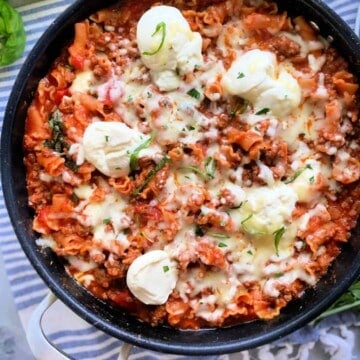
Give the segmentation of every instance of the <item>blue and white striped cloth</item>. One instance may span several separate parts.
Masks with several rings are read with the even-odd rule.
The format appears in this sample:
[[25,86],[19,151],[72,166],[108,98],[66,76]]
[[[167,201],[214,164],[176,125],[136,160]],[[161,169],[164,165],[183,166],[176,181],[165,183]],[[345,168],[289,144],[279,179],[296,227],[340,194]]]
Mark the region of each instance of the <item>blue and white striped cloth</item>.
[[[121,342],[103,333],[85,322],[72,312],[60,302],[56,302],[48,311],[44,317],[43,326],[49,339],[72,358],[77,359],[117,359]],[[31,266],[18,243],[8,218],[1,189],[0,190],[0,246],[14,299],[21,321],[25,328],[31,313],[48,292],[47,288]],[[344,324],[360,327],[359,318],[353,315],[334,319],[327,319],[320,328],[313,329],[308,326],[279,343],[267,345],[258,349],[254,353],[244,352],[235,355],[209,356],[206,360],[245,359],[251,358],[262,359],[289,359],[290,351],[286,342],[293,344],[289,347],[293,349],[294,344],[298,343],[298,356],[303,358],[319,339],[326,338],[324,327],[343,326],[340,330],[347,335],[337,339],[340,347],[347,345],[350,349],[344,350],[340,353],[330,349],[329,353],[335,360],[334,354],[343,360],[351,353],[351,347],[354,342],[354,338]],[[44,0],[17,8],[23,18],[27,34],[27,45],[23,57],[12,65],[0,69],[0,126],[2,127],[3,117],[8,97],[17,74],[24,60],[38,39],[58,14],[75,1],[73,0]],[[327,2],[353,29],[360,0],[328,0]],[[139,348],[133,348],[130,354],[130,360],[185,359],[189,360],[195,358],[156,353]],[[334,344],[333,338],[324,339],[323,343],[329,343]],[[275,350],[277,346],[281,348],[277,353]],[[277,355],[273,358],[274,351]]]

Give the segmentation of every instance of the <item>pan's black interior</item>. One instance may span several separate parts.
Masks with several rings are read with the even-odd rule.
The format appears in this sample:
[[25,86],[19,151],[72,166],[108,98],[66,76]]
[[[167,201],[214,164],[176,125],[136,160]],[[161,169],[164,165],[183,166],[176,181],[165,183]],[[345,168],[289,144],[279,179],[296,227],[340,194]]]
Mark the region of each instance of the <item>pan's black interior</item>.
[[[50,251],[40,251],[35,244],[36,235],[31,229],[32,213],[27,204],[27,196],[25,182],[25,170],[23,165],[22,142],[26,111],[38,82],[46,73],[51,63],[58,54],[65,40],[72,37],[72,25],[77,21],[84,18],[94,11],[104,6],[103,0],[79,0],[56,20],[42,37],[26,60],[12,90],[5,115],[1,141],[1,170],[3,191],[9,214],[17,236],[22,247],[35,269],[58,298],[87,321],[111,335],[130,343],[158,351],[183,354],[202,355],[229,353],[258,346],[280,338],[301,327],[313,319],[329,306],[358,276],[360,268],[360,241],[359,226],[354,230],[351,239],[333,265],[314,289],[309,289],[300,299],[289,304],[276,319],[267,322],[259,321],[215,330],[181,331],[162,326],[154,328],[138,321],[120,310],[110,306],[95,298],[71,279],[64,270],[63,263]],[[307,20],[314,21],[319,27],[324,37],[331,36],[334,40],[333,44],[350,63],[353,71],[360,76],[360,41],[342,20],[320,0],[279,0],[279,7],[292,15],[302,14]]]

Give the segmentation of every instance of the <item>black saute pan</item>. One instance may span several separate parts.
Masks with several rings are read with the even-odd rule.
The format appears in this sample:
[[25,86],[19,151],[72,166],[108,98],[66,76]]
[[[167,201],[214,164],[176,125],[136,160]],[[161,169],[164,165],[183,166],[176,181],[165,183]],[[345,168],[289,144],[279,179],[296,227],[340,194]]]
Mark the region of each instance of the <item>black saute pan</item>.
[[[73,36],[73,24],[102,7],[110,5],[111,1],[95,0],[79,0],[58,17],[37,43],[26,60],[13,87],[5,114],[1,140],[1,171],[3,191],[10,218],[21,246],[35,269],[51,290],[63,302],[84,319],[107,333],[124,341],[149,349],[171,353],[199,355],[220,354],[238,351],[258,346],[278,339],[301,327],[313,319],[323,311],[350,286],[360,273],[360,224],[355,228],[348,243],[344,245],[341,253],[325,275],[314,289],[308,289],[301,298],[289,304],[276,319],[269,321],[259,321],[218,329],[206,329],[195,331],[182,331],[163,326],[153,327],[137,320],[128,314],[97,299],[75,282],[65,271],[62,261],[49,250],[40,250],[35,243],[37,236],[32,229],[32,211],[27,205],[27,195],[23,162],[22,143],[26,113],[39,80],[46,74],[52,62],[65,42]],[[351,65],[351,69],[360,79],[360,41],[339,16],[332,11],[321,0],[278,0],[279,7],[292,15],[303,15],[307,20],[316,23],[324,37],[331,36],[334,40],[333,44]]]

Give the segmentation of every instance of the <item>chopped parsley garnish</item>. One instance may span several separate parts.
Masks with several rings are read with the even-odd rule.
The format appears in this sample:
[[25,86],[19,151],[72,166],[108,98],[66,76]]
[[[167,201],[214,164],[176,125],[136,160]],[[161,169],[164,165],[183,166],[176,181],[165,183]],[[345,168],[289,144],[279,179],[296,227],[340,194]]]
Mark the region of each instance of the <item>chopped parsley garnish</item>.
[[107,225],[111,223],[111,218],[107,218],[103,219],[103,224]]
[[280,241],[283,236],[285,232],[285,228],[284,226],[273,232],[274,238],[274,243],[275,247],[276,255],[279,256],[279,245]]
[[108,142],[109,140],[109,136],[107,134],[105,137],[105,141]]
[[288,184],[292,182],[297,178],[307,169],[313,170],[310,164],[307,164],[306,166],[295,171],[295,173],[288,179],[283,182],[286,184]]
[[130,158],[130,170],[133,171],[137,169],[138,165],[138,160],[140,151],[146,148],[150,145],[154,138],[154,133],[152,133],[150,137],[142,143],[131,153]]
[[201,95],[200,93],[197,89],[193,88],[187,92],[188,95],[198,100],[200,99]]
[[250,249],[249,251],[248,249],[247,254],[252,255],[253,255],[253,253]]
[[277,278],[284,276],[284,273],[280,272],[276,273],[275,272],[274,277]]
[[237,76],[237,79],[240,79],[245,77],[245,74],[243,72],[239,72]]
[[165,273],[169,271],[170,270],[169,266],[165,265],[163,267],[163,272]]
[[315,177],[313,176],[309,178],[309,182],[310,184],[314,184],[315,180]]
[[271,110],[268,108],[264,108],[255,113],[255,115],[262,115],[266,114]]
[[221,241],[218,245],[218,247],[222,248],[227,247],[227,244],[226,244],[222,242]]
[[166,23],[164,22],[159,22],[156,26],[155,30],[151,36],[153,37],[154,36],[158,33],[160,32],[161,34],[161,39],[158,48],[153,51],[147,51],[143,52],[143,55],[151,56],[156,54],[160,51],[163,46],[165,40],[166,34]]

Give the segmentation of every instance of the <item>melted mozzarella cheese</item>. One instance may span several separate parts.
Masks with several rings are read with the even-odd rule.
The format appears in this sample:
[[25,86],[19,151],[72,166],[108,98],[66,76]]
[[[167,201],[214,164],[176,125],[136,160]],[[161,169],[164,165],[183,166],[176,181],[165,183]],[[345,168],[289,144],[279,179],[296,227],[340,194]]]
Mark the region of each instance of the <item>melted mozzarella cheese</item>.
[[272,186],[273,186],[275,182],[274,179],[273,174],[270,168],[264,164],[260,161],[257,161],[257,164],[259,168],[259,172],[258,177],[264,181],[267,185]]
[[92,71],[90,70],[85,70],[85,71],[78,73],[73,81],[71,86],[69,89],[71,94],[73,94],[77,92],[83,93],[87,93],[91,91],[92,89],[92,85],[94,85],[95,81],[95,77]]
[[175,89],[179,86],[179,79],[177,72],[181,75],[191,72],[197,66],[201,65],[203,61],[201,52],[202,46],[202,39],[200,33],[192,32],[188,23],[179,10],[170,6],[155,6],[143,14],[138,23],[137,28],[137,42],[143,63],[151,70],[154,83],[163,91],[169,91]]
[[[104,200],[100,202],[96,202],[87,204],[82,213],[86,217],[86,221],[85,225],[92,227],[94,241],[100,244],[105,250],[112,251],[115,253],[121,252],[129,246],[130,244],[126,236],[122,231],[130,226],[131,220],[125,213],[124,211],[127,205],[126,201],[114,190],[112,191],[110,191],[107,195],[106,193]],[[89,195],[89,191],[84,191],[84,195]]]
[[89,185],[82,184],[75,188],[74,187],[74,192],[76,196],[80,199],[89,199],[94,189]]
[[254,103],[254,108],[256,112],[262,110],[260,109],[269,108],[274,115],[279,117],[287,115],[297,108],[300,103],[301,99],[301,90],[299,85],[296,79],[289,73],[285,69],[281,69],[278,78],[275,80],[271,81],[269,88],[261,93]]
[[299,135],[304,134],[307,139],[315,140],[318,136],[318,132],[315,120],[315,114],[313,114],[314,107],[309,103],[305,102],[293,113],[291,118],[287,118],[281,125],[279,130],[279,134],[283,140],[287,143],[290,149],[295,150],[298,148],[299,140]]
[[83,146],[85,159],[96,167],[99,171],[108,176],[114,177],[127,176],[130,170],[130,153],[148,138],[142,134],[130,128],[124,124],[119,122],[103,122],[97,121],[90,124],[86,129],[83,138]]
[[134,296],[145,304],[152,305],[160,305],[165,303],[176,285],[177,279],[177,272],[176,265],[170,258],[166,252],[161,250],[152,250],[138,257],[133,261],[128,270],[126,279],[127,285]]
[[301,167],[296,169],[294,173],[298,172],[300,174],[296,178],[291,184],[291,188],[292,187],[296,193],[300,202],[308,202],[312,201],[317,200],[320,194],[314,189],[313,184],[315,183],[318,176],[321,172],[321,166],[319,162],[315,160],[307,160],[305,164]]
[[292,284],[295,280],[299,279],[307,283],[312,286],[315,285],[316,279],[314,275],[309,275],[304,269],[300,268],[294,268],[296,269],[289,270],[277,278],[271,278],[266,281],[263,288],[264,293],[269,296],[273,297],[277,297],[280,295],[279,286],[288,286]]
[[161,94],[153,94],[150,100],[145,102],[143,110],[145,116],[151,126],[156,132],[156,140],[161,145],[171,144],[180,141],[184,143],[194,143],[202,138],[203,134],[198,131],[198,124],[201,120],[199,111],[194,107],[198,104],[198,100],[186,94],[179,92],[168,92],[165,96]]
[[86,272],[91,270],[97,267],[98,266],[95,262],[91,261],[86,261],[78,257],[74,256],[68,256],[67,259],[69,263],[79,271],[82,272]]
[[288,32],[282,32],[281,34],[287,37],[291,40],[295,42],[300,45],[300,50],[301,56],[305,57],[309,52],[326,48],[328,46],[328,42],[324,39],[308,41],[303,39],[299,34],[295,34]]

